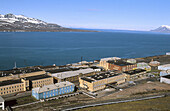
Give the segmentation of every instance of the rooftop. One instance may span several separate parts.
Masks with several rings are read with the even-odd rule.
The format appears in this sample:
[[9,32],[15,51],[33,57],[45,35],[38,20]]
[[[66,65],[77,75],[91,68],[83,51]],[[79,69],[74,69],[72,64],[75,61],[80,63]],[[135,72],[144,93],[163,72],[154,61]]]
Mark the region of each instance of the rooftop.
[[88,69],[81,69],[73,71],[68,71],[56,73],[52,74],[52,76],[62,79],[70,77],[77,76],[81,73],[84,74],[86,74],[94,72],[94,70],[90,68],[86,68]]
[[0,81],[0,86],[4,86],[13,84],[22,83],[20,79],[16,80],[10,80],[4,81]]
[[44,75],[40,75],[34,76],[26,77],[23,79],[30,80],[35,80],[47,78],[48,78],[52,77],[46,74],[42,74]]
[[134,69],[136,70],[132,70],[124,72],[125,73],[131,75],[135,74],[146,71],[147,70],[141,69]]
[[98,74],[86,77],[81,77],[81,79],[86,81],[91,82],[104,79],[113,77],[118,76],[123,74],[119,73],[113,72],[115,73],[111,72],[106,72],[108,73],[98,73]]
[[30,68],[32,69],[28,68],[24,68],[22,69],[15,69],[3,71],[0,72],[0,77],[2,77],[12,75],[21,74],[26,73],[30,73],[34,72],[43,71],[41,69],[37,68]]
[[68,81],[64,81],[66,82],[62,82],[54,84],[46,85],[42,87],[33,88],[32,91],[33,89],[36,93],[40,93],[49,91],[60,88],[69,86],[74,85],[74,84]]
[[108,63],[114,64],[120,66],[121,66],[134,65],[131,63],[129,63],[122,60],[115,60],[117,61],[113,60],[109,60]]

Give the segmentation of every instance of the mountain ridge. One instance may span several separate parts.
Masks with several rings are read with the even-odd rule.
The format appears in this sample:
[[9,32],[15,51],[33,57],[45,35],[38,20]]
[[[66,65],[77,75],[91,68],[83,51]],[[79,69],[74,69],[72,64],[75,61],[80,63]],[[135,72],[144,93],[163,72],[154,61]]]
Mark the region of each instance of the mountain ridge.
[[83,30],[68,28],[63,27],[57,24],[52,23],[48,23],[44,21],[37,19],[29,17],[27,17],[23,15],[16,15],[9,13],[11,14],[8,14],[4,15],[0,14],[0,31],[3,32],[94,32],[96,31],[87,30]]
[[170,26],[166,25],[161,25],[161,26],[153,30],[150,31],[154,32],[157,32],[170,33]]

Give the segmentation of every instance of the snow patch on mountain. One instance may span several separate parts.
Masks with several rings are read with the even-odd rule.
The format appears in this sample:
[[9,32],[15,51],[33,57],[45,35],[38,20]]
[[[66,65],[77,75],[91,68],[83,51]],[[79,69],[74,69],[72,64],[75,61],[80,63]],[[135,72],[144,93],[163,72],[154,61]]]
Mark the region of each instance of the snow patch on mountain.
[[25,23],[29,22],[28,23],[38,24],[42,24],[46,25],[47,23],[38,19],[27,17],[23,15],[15,15],[11,14],[8,14],[4,15],[0,15],[0,21],[3,21],[11,23],[18,22]]

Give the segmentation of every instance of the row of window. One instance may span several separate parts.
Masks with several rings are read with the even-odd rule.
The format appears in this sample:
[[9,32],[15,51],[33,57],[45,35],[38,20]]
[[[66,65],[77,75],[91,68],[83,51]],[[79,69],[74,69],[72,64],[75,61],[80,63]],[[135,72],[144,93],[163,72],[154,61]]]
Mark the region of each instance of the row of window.
[[16,88],[18,88],[24,86],[23,83],[22,85],[12,86],[4,88],[1,88],[0,91],[5,90]]
[[3,95],[12,93],[22,91],[24,90],[24,88],[20,88],[20,89],[11,90],[9,91],[1,92],[0,94]]
[[40,81],[34,82],[33,83],[33,84],[37,84],[49,81],[51,81],[51,79],[49,79],[47,80]]
[[33,87],[40,87],[46,85],[51,84],[50,81],[49,83],[45,83],[36,85],[33,85]]

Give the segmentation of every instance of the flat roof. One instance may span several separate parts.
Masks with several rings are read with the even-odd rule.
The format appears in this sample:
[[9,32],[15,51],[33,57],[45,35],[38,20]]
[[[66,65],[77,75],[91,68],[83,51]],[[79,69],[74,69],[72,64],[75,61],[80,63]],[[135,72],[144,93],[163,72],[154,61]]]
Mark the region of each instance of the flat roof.
[[81,69],[73,71],[68,71],[56,73],[52,74],[53,77],[58,77],[56,78],[62,79],[70,77],[77,76],[81,73],[83,74],[87,74],[90,73],[95,72],[92,68],[89,68],[85,69]]
[[21,83],[23,82],[19,79],[17,80],[10,80],[4,81],[0,81],[0,86],[12,85],[13,84]]
[[15,69],[3,71],[0,72],[0,77],[9,76],[10,75],[14,75],[26,73],[32,73],[33,72],[44,71],[38,68],[25,68],[23,69]]
[[33,90],[37,93],[41,93],[49,91],[60,88],[69,86],[74,85],[74,84],[68,81],[63,81],[65,82],[62,82],[54,84],[46,85],[42,87],[33,88],[32,90]]
[[26,80],[35,80],[47,78],[53,77],[46,74],[42,74],[44,75],[39,75],[35,76],[25,77]]
[[136,70],[125,71],[124,73],[131,75],[135,74],[146,71],[147,70],[141,69],[134,69]]
[[170,79],[170,75],[165,75],[167,76],[162,76],[162,77]]
[[107,73],[101,73],[90,76],[86,77],[81,77],[81,79],[87,81],[91,83],[91,82],[104,79],[113,77],[118,76],[123,74],[121,73],[115,73],[111,72],[113,73],[109,72],[105,72]]
[[120,60],[115,60],[117,61],[113,60],[109,60],[108,63],[113,64],[120,66],[122,66],[132,65],[134,64],[130,63]]

